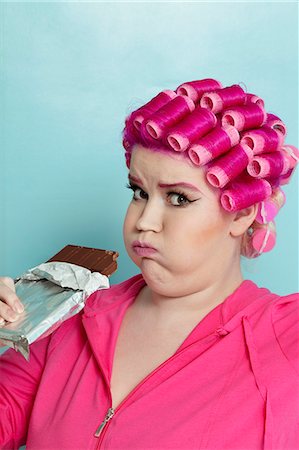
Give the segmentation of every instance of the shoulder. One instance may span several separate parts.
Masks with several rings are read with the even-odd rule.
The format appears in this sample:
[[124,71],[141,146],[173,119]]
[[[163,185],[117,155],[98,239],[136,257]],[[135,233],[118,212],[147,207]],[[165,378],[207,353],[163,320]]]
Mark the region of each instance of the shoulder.
[[255,342],[269,364],[277,358],[281,361],[285,360],[288,362],[288,366],[292,366],[296,373],[299,374],[299,293],[281,296],[263,287],[259,287],[251,281],[247,281],[243,286],[243,298],[241,298],[239,315],[245,315],[249,321],[253,331]]
[[277,349],[278,353],[284,357],[299,376],[299,293],[282,296],[273,293],[264,291],[265,295],[262,296],[263,307],[261,308],[258,323],[258,327],[255,329],[256,335],[260,342],[264,344],[264,349],[270,351],[269,345],[271,345],[272,350]]
[[260,287],[250,280],[245,280],[242,285],[243,289],[240,293],[244,296],[240,309],[247,306],[254,311],[260,310],[263,315],[266,311],[276,315],[275,316],[276,320],[280,320],[284,319],[289,320],[292,311],[298,312],[299,304],[299,294],[295,293],[282,296],[264,287]]
[[89,296],[86,302],[84,310],[84,315],[86,316],[95,315],[96,313],[104,308],[108,308],[112,305],[114,305],[116,301],[121,302],[126,300],[130,297],[136,296],[143,286],[145,286],[145,282],[141,274],[138,274],[118,284],[113,285],[109,288],[100,290],[95,292]]
[[273,304],[271,318],[273,328],[277,342],[278,342],[282,352],[295,369],[299,375],[299,294],[292,294],[286,296],[278,297]]

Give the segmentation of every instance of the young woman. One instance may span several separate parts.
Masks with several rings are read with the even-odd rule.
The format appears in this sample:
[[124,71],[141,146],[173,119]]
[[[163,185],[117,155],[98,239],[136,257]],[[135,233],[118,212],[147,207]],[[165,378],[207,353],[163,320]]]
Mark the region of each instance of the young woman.
[[[281,297],[242,278],[240,255],[255,257],[274,246],[275,238],[274,218],[284,201],[281,185],[289,180],[298,159],[297,149],[284,144],[285,126],[279,118],[265,112],[262,98],[246,93],[237,85],[225,89],[215,80],[208,79],[185,83],[173,91],[163,91],[127,118],[124,134],[129,183],[133,195],[124,223],[124,241],[129,255],[142,273],[108,289],[90,295],[83,313],[68,320],[50,336],[31,345],[30,363],[11,349],[2,356],[0,367],[0,448],[11,449],[26,443],[28,449],[178,449],[243,450],[263,449],[288,450],[298,448],[299,439],[298,364],[298,295]],[[15,294],[12,280],[5,278],[0,285],[0,313],[4,320],[13,320],[22,308]]]

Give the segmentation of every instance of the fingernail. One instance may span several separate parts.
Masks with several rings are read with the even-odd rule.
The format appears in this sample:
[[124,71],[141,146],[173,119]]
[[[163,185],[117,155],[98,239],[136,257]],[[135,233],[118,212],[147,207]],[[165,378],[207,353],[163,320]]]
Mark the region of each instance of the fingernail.
[[13,307],[14,311],[15,311],[20,314],[23,312],[24,312],[24,308],[22,304],[18,302],[15,302],[15,303]]

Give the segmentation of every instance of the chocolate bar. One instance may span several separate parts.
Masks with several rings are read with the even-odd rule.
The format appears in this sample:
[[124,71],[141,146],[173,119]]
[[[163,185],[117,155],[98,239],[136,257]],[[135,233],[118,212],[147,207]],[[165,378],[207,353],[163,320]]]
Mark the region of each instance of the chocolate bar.
[[92,272],[98,272],[109,277],[111,275],[117,270],[117,258],[119,255],[119,253],[115,251],[105,250],[80,246],[71,245],[67,245],[60,251],[48,260],[47,262],[57,261],[58,262],[66,262],[78,265],[84,267],[88,269]]
[[16,322],[6,322],[0,329],[0,345],[8,345],[21,353],[28,360],[30,352],[29,347],[31,343],[53,332],[64,321],[81,311],[89,295],[98,290],[109,288],[109,281],[108,277],[116,271],[118,252],[72,245],[68,245],[47,261],[47,262],[28,270],[16,280],[16,292],[24,306],[24,311]]

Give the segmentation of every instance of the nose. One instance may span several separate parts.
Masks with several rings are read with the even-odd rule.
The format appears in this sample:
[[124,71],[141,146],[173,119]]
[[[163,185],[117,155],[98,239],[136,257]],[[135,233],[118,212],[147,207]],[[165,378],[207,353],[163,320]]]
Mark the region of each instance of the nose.
[[148,200],[145,205],[138,219],[136,224],[136,228],[140,231],[148,231],[161,232],[163,225],[163,220],[161,208],[153,201]]

